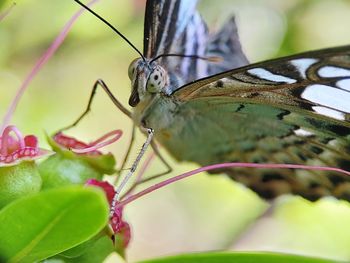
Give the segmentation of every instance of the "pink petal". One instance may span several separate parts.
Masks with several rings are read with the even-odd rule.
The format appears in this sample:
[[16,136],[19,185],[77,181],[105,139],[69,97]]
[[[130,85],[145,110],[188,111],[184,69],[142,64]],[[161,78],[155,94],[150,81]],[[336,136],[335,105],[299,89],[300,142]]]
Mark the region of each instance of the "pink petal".
[[115,191],[113,185],[105,181],[99,181],[95,179],[89,179],[86,183],[85,185],[90,185],[99,187],[103,189],[105,193],[108,200],[109,204],[111,204],[114,196],[115,195]]
[[38,140],[36,136],[32,135],[28,135],[24,137],[24,141],[26,146],[28,147],[37,148],[38,144]]

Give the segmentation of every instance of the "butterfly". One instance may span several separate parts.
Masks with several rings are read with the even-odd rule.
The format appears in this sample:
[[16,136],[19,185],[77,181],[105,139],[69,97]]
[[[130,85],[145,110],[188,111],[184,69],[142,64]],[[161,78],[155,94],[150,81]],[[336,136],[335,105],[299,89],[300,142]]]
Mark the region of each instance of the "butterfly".
[[[197,163],[203,166],[212,164],[228,162],[242,162],[313,165],[337,167],[350,171],[350,46],[339,47],[308,52],[249,65],[240,45],[235,21],[231,18],[217,33],[209,33],[206,24],[196,10],[197,1],[189,0],[147,0],[144,27],[144,47],[143,54],[136,49],[142,57],[131,62],[128,72],[132,87],[129,104],[133,109],[131,116],[135,124],[140,127],[153,129],[155,138],[169,153],[179,161],[188,161]],[[350,177],[332,172],[303,170],[279,169],[238,169],[226,168],[211,172],[215,173],[225,173],[234,180],[250,188],[263,198],[270,199],[289,193],[302,196],[310,200],[316,200],[324,196],[332,196],[350,201]],[[220,61],[211,60],[210,57],[221,57]]]
[[[133,118],[137,125],[154,129],[156,140],[173,156],[180,161],[189,161],[204,165],[227,162],[281,163],[332,166],[350,170],[350,46],[319,50],[249,65],[240,47],[235,23],[232,18],[221,30],[214,34],[209,34],[205,23],[196,10],[196,1],[176,0],[168,1],[148,0],[146,4],[143,58],[137,59],[130,64],[129,71],[132,87],[129,103],[134,109]],[[329,195],[350,201],[350,177],[328,172],[296,170],[242,169],[225,169],[214,172],[224,172],[236,181],[247,186],[264,198],[270,199],[283,194],[292,193],[313,200]],[[220,63],[196,59],[166,56],[155,59],[162,54],[187,54],[209,57],[213,55],[223,57]]]

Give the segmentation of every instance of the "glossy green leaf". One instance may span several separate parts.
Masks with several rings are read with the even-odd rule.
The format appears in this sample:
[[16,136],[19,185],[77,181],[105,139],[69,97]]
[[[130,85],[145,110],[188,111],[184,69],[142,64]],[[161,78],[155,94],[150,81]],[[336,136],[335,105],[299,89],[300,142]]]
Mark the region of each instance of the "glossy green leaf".
[[88,179],[94,179],[101,180],[103,175],[84,161],[78,158],[67,158],[63,155],[61,153],[57,153],[44,161],[39,165],[39,171],[43,181],[43,189],[48,189],[65,186],[71,185],[73,184],[78,185],[82,185],[86,183]]
[[42,179],[38,171],[37,165],[32,161],[24,161],[16,165],[10,166],[0,167],[0,209],[13,201],[27,195],[37,193],[40,191],[42,184]]
[[177,262],[186,263],[238,263],[298,263],[334,263],[338,261],[317,258],[313,258],[294,255],[283,254],[273,253],[256,253],[242,252],[222,253],[218,253],[214,253],[194,254],[181,255],[159,259],[150,260],[139,262],[142,263],[179,263]]
[[77,257],[66,257],[62,254],[53,258],[49,260],[46,260],[45,263],[55,263],[55,260],[60,260],[61,263],[90,263],[103,262],[106,257],[110,254],[115,251],[114,248],[113,244],[111,240],[108,236],[104,236],[96,240],[94,240],[85,250],[83,254]]
[[[64,258],[77,258],[84,254],[92,247],[93,247],[97,240],[104,234],[103,231],[101,233],[85,242],[63,252],[58,255],[61,256]],[[113,240],[109,239],[110,243],[112,243],[112,241]]]
[[96,235],[107,223],[109,206],[103,192],[96,188],[90,187],[75,186],[44,191],[38,194],[20,199],[10,204],[0,211],[0,262],[32,262],[47,258],[84,242]]

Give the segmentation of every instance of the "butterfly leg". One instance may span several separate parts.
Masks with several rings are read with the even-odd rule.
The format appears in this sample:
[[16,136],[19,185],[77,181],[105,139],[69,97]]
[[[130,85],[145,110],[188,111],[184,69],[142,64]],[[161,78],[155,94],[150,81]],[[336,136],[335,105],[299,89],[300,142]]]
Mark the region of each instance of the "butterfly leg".
[[131,137],[128,146],[127,150],[121,163],[121,165],[117,172],[118,176],[117,175],[113,183],[115,185],[117,185],[120,178],[120,173],[124,170],[125,166],[129,159],[132,147],[133,147],[135,141],[135,137],[136,129],[135,125],[132,126]]
[[[109,88],[102,79],[98,79],[94,84],[92,91],[90,95],[87,107],[85,110],[74,123],[62,129],[61,130],[61,131],[69,129],[75,127],[91,110],[91,106],[94,98],[96,94],[97,89],[100,85],[112,101],[114,105],[126,115],[130,118],[132,118],[131,116],[131,112],[126,109],[118,100],[113,94],[110,90]],[[126,163],[128,160],[130,152],[134,142],[135,136],[135,125],[133,125],[131,138],[128,147],[127,151],[120,167],[119,172],[124,168]]]
[[170,165],[162,155],[159,150],[157,145],[156,142],[152,141],[151,144],[151,146],[153,150],[156,155],[160,160],[166,167],[167,170],[161,173],[159,173],[155,175],[149,177],[139,181],[139,184],[155,179],[168,174],[172,172],[173,170],[173,169]]
[[114,199],[117,200],[119,199],[119,196],[121,192],[124,188],[127,183],[136,170],[139,164],[149,145],[151,144],[154,133],[153,129],[147,128],[146,130],[147,134],[147,138],[145,142],[142,146],[141,150],[137,156],[130,169],[127,174],[119,185],[116,190],[116,193]]
[[138,186],[143,183],[156,179],[160,177],[168,174],[172,172],[174,170],[162,155],[159,150],[158,147],[154,141],[151,141],[151,146],[154,152],[154,153],[166,167],[168,169],[164,172],[155,174],[155,175],[142,179],[143,178],[139,178],[139,180],[135,181],[128,190],[122,197],[122,199],[126,196],[130,195],[135,189]]
[[102,79],[98,79],[95,83],[92,90],[86,110],[79,116],[79,117],[74,123],[60,130],[61,131],[67,130],[74,127],[90,112],[92,103],[94,98],[96,94],[96,91],[99,86],[102,87],[112,101],[114,105],[126,115],[130,118],[132,118],[131,115],[132,115],[130,111],[128,110],[120,103],[107,86]]
[[131,168],[127,174],[123,179],[121,183],[116,189],[111,205],[110,214],[111,218],[114,214],[116,207],[117,202],[120,200],[120,194],[129,180],[136,170],[141,159],[146,151],[152,140],[154,133],[153,129],[147,129],[147,133],[148,135],[146,141],[143,145],[140,152],[139,153]]
[[[102,79],[98,79],[94,84],[91,94],[89,98],[88,104],[85,110],[78,118],[74,123],[64,128],[60,129],[60,131],[67,130],[76,126],[91,110],[91,106],[96,93],[98,86],[102,87],[112,101],[114,105],[126,115],[130,118],[132,118],[131,112],[124,107],[113,94],[105,83]],[[142,183],[159,177],[170,173],[172,170],[171,166],[169,165],[159,151],[155,143],[151,140],[153,136],[153,130],[145,128],[150,137],[149,131],[152,130],[152,134],[151,138],[148,137],[146,141],[141,150],[141,151],[129,172],[127,176],[124,185],[127,182],[136,169],[138,164],[142,157],[149,144],[150,144],[153,149],[155,153],[166,167],[168,167],[166,171],[142,180],[134,184],[136,185],[131,187],[134,188],[138,185]],[[135,126],[133,126],[131,139],[125,156],[120,169],[119,168],[119,172],[122,171],[129,158],[132,147],[134,143],[135,133]]]

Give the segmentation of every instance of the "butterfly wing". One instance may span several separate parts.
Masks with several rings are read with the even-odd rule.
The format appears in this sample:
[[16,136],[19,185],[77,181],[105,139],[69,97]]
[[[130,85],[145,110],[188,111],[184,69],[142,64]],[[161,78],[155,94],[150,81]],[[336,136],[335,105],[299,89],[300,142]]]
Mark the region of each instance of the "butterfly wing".
[[153,58],[161,54],[170,53],[174,40],[177,40],[185,30],[193,16],[194,15],[197,2],[196,0],[147,0],[144,25],[144,56],[147,58]]
[[[287,163],[332,166],[350,171],[350,46],[312,52],[256,64],[218,74],[184,86],[175,92],[172,97],[178,104],[172,123],[158,134],[158,138],[167,149],[178,159],[192,161],[205,165],[216,163],[238,161],[264,163]],[[331,195],[350,200],[350,178],[338,174],[297,170],[271,170],[263,169],[247,170],[227,169],[223,170],[234,179],[246,185],[265,198],[271,198],[286,193],[298,194],[313,200],[326,195]]]
[[[187,76],[183,83],[187,83],[231,69],[243,66],[248,64],[248,61],[242,50],[238,34],[237,25],[233,16],[218,32],[207,32],[205,22],[200,17],[197,12],[190,21],[181,39],[181,43],[174,46],[178,49],[172,51],[173,53],[182,54],[194,54],[203,57],[216,57],[220,58],[220,62],[211,62],[198,59],[182,58],[178,59],[170,70],[173,72],[177,72],[179,76]],[[168,58],[167,63],[174,63],[174,59]]]
[[249,63],[244,53],[243,53],[239,38],[236,22],[234,17],[231,17],[223,26],[218,32],[214,33],[209,36],[209,41],[206,52],[206,57],[219,57],[223,60],[219,63],[208,63],[208,76],[216,74],[229,70],[247,65]]
[[248,62],[243,53],[240,45],[235,20],[232,18],[216,33],[209,34],[206,24],[196,10],[197,1],[189,0],[147,0],[144,28],[144,55],[148,58],[153,58],[161,54],[171,54],[194,55],[204,57],[217,56],[224,59],[218,63],[213,63],[198,59],[171,57],[165,57],[159,60],[159,64],[169,72],[171,83],[169,90],[172,92],[181,86],[185,84],[210,75],[240,66],[246,65]]

